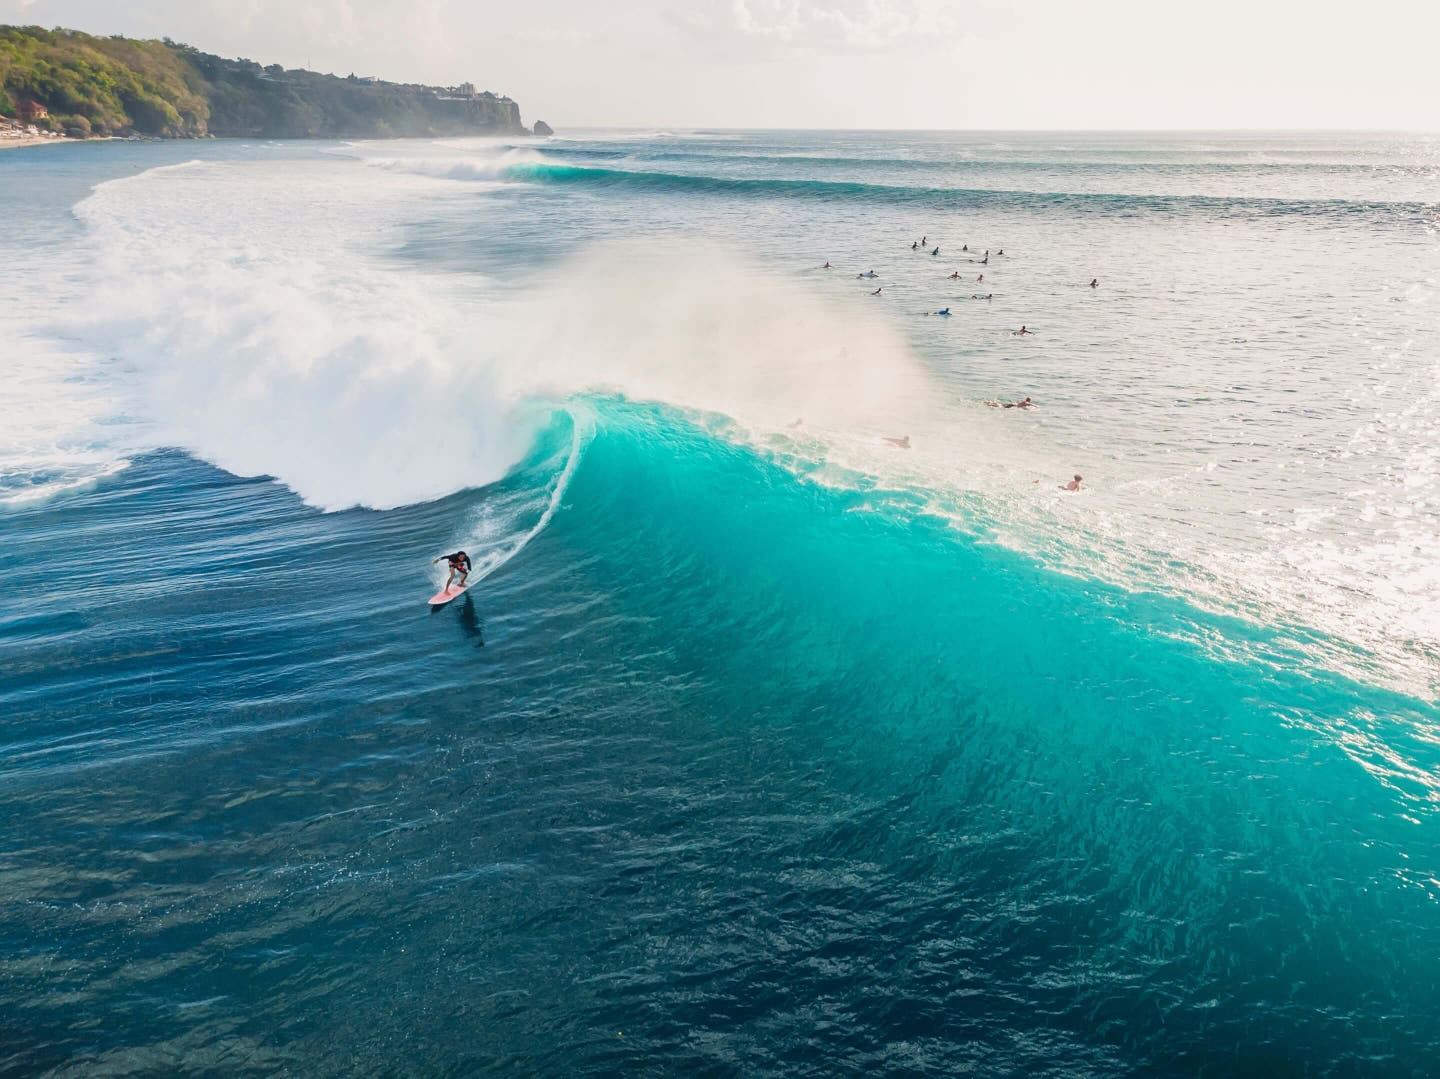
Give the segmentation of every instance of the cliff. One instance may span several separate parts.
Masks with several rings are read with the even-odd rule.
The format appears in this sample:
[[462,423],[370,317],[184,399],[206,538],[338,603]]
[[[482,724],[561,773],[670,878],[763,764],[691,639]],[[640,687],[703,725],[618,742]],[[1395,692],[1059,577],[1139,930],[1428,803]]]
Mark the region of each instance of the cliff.
[[218,57],[169,41],[142,41],[31,27],[0,27],[0,115],[11,116],[39,104],[50,114],[37,122],[75,136],[137,134],[161,137],[231,136],[349,138],[525,133],[517,104],[508,98],[467,86],[444,88],[329,75]]

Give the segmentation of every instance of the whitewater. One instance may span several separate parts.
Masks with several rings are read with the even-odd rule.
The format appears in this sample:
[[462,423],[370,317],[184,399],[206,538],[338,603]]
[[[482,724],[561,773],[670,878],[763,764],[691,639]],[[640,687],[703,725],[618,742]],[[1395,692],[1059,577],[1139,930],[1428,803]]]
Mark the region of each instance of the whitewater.
[[[199,1060],[221,1070],[363,1071],[406,1051],[419,1068],[628,1069],[659,1058],[682,1070],[829,1072],[832,1066],[1099,1074],[1283,1067],[1297,1072],[1421,1074],[1440,1034],[1424,1001],[1440,896],[1440,268],[1436,240],[1440,145],[1424,137],[1365,135],[1005,135],[593,131],[550,139],[51,147],[6,156],[5,180],[33,194],[32,231],[0,240],[13,306],[3,331],[7,422],[0,434],[0,657],[6,815],[32,833],[7,853],[6,1036],[20,1069],[117,1070]],[[432,618],[433,557],[468,549],[481,587]]]

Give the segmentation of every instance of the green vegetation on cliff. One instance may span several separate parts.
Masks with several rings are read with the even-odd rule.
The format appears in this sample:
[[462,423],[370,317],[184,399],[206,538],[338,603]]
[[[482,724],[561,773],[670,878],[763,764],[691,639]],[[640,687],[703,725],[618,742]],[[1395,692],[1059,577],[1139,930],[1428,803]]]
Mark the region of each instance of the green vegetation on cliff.
[[32,27],[0,27],[0,116],[15,116],[30,101],[46,107],[50,116],[37,122],[73,135],[137,134],[161,137],[236,136],[345,138],[523,132],[517,105],[509,99],[463,87],[452,90],[320,74],[221,58],[169,41],[143,41]]

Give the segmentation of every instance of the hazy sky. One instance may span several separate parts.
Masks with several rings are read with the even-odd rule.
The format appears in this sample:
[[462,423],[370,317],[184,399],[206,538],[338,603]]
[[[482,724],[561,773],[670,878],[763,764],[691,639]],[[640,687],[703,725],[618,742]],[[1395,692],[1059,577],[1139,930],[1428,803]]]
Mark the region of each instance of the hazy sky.
[[1162,128],[1231,127],[1440,128],[1440,0],[1216,0],[1183,4],[1170,0],[786,0],[363,0],[0,0],[0,23],[32,23],[138,36],[169,36],[212,52],[320,70],[435,83],[473,82],[516,98],[526,120],[677,126],[907,128]]

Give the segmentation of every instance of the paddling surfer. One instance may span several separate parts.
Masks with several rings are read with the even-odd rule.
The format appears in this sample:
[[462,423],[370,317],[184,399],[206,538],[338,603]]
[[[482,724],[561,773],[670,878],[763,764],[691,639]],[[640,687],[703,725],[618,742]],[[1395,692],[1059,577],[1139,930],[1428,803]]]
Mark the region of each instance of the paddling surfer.
[[465,588],[468,575],[472,568],[472,564],[468,554],[462,550],[433,560],[432,565],[437,564],[442,561],[448,561],[449,572],[444,591],[448,591],[457,574],[459,575],[458,583],[461,588]]

